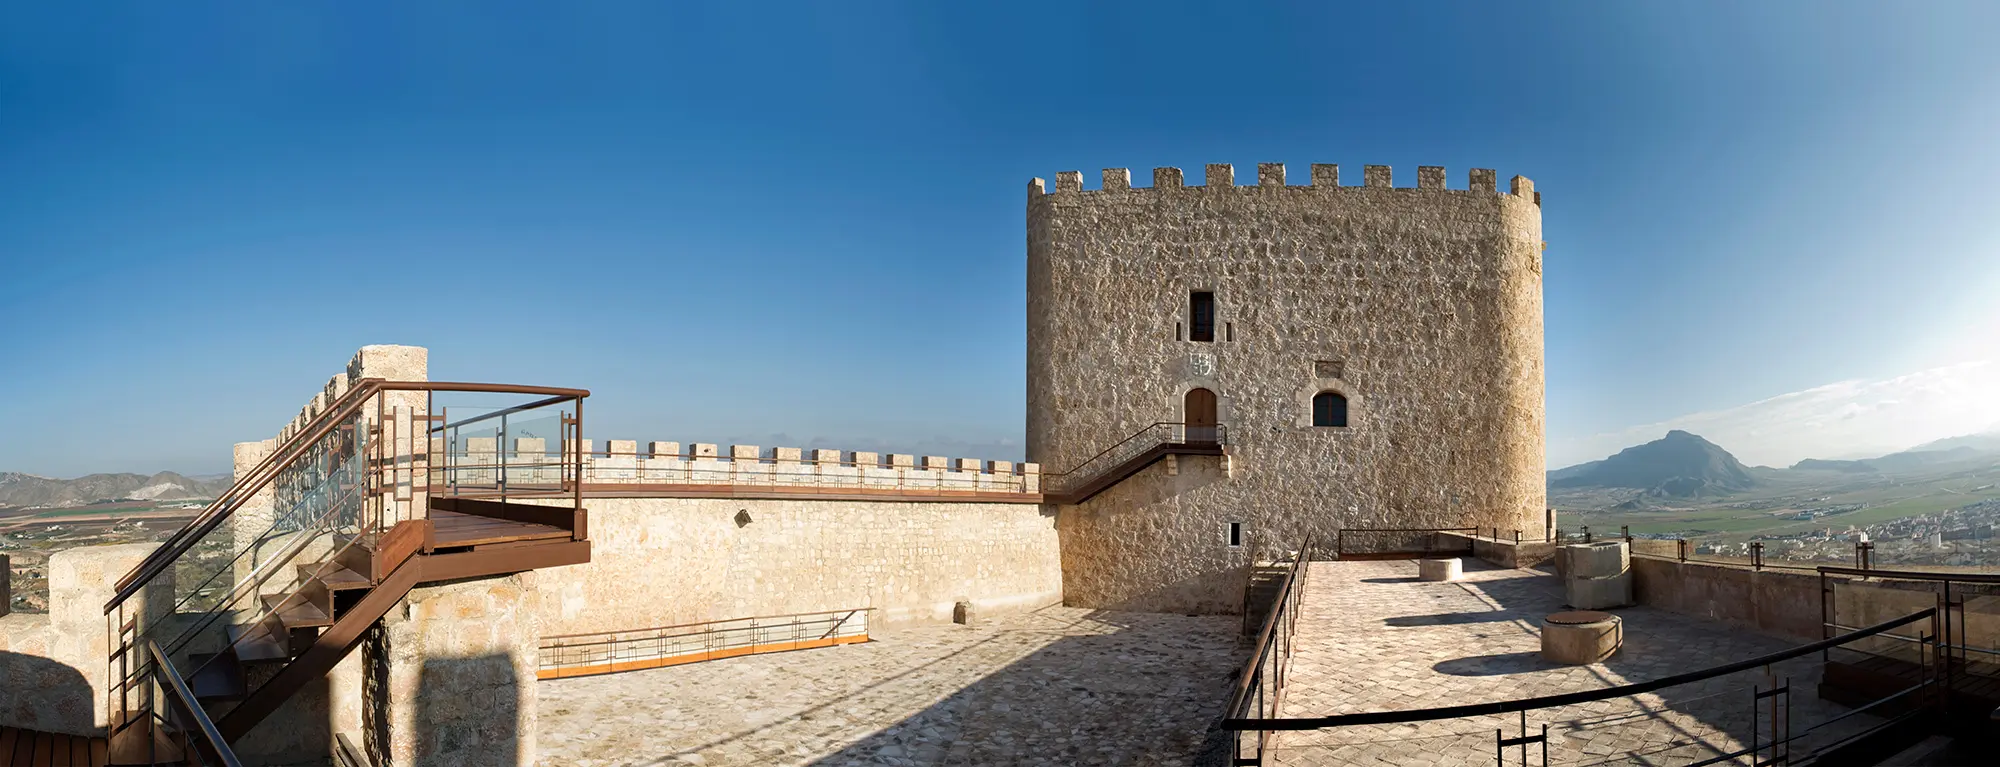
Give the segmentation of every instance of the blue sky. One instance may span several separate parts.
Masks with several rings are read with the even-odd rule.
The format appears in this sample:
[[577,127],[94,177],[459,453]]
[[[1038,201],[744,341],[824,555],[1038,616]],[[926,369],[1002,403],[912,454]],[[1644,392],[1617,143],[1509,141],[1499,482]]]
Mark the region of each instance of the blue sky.
[[[2000,421],[1975,372],[2000,344],[1999,52],[1987,37],[2000,23],[1994,4],[1729,3],[1297,4],[1223,10],[1175,3],[1007,5],[859,4],[445,4],[126,5],[116,10],[20,3],[0,12],[0,470],[68,476],[95,471],[226,471],[230,442],[267,436],[361,344],[406,342],[432,348],[432,377],[592,387],[594,437],[819,442],[832,446],[950,446],[976,458],[1019,449],[1024,404],[1023,184],[1062,170],[1267,162],[1395,165],[1406,180],[1420,163],[1529,175],[1545,195],[1548,422],[1552,466],[1595,458],[1693,416],[1737,418],[1709,432],[1771,436],[1769,399],[1832,390],[1828,414],[1863,408],[1839,392],[1869,390],[1882,427],[1832,440],[1808,430],[1745,459],[1767,462],[1911,443]],[[1923,430],[1883,407],[1930,397]]]

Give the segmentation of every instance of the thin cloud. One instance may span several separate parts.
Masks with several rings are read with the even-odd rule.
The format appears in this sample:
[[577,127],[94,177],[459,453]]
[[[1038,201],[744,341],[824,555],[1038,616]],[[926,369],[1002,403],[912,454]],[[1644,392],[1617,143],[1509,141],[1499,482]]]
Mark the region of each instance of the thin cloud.
[[1990,430],[2000,425],[2000,362],[1983,360],[1930,369],[1880,380],[1848,380],[1781,395],[1723,410],[1695,413],[1661,422],[1583,437],[1551,441],[1549,466],[1555,468],[1601,458],[1624,448],[1656,439],[1675,428],[1699,434],[1753,465],[1787,466],[1801,459],[1870,457],[1902,450],[1932,440]]

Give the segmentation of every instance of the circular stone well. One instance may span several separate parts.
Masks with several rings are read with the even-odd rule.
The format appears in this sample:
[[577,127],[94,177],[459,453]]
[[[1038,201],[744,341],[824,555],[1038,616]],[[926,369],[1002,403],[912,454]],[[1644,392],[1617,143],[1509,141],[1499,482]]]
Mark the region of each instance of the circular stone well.
[[1544,659],[1562,664],[1579,665],[1600,662],[1615,654],[1622,645],[1622,618],[1605,612],[1583,610],[1556,613],[1545,618],[1541,638],[1541,653]]
[[1427,559],[1419,561],[1419,571],[1420,579],[1424,581],[1454,581],[1459,579],[1462,574],[1461,560],[1457,558],[1447,559]]

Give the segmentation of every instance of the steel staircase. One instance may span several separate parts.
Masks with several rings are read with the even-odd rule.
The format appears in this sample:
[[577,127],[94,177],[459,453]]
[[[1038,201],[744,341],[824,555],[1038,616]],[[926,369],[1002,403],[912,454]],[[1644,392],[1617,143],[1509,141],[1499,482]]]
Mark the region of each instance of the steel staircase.
[[1044,475],[1042,480],[1044,497],[1051,503],[1077,505],[1170,455],[1202,455],[1219,456],[1225,454],[1226,430],[1222,425],[1191,425],[1180,423],[1161,422],[1152,424],[1064,472]]
[[[329,400],[278,444],[271,454],[120,581],[105,609],[111,633],[110,678],[117,711],[109,741],[109,764],[237,764],[231,746],[307,685],[324,676],[361,644],[370,629],[418,585],[586,562],[590,549],[581,497],[581,390],[485,384],[394,382],[365,378]],[[557,454],[502,449],[510,444],[542,444],[544,435],[561,437]]]

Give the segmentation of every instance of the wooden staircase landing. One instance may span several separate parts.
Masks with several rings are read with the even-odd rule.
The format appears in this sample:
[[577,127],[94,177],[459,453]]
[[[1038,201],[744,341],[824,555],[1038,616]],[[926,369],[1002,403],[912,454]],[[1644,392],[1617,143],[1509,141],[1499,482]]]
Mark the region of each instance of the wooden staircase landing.
[[108,764],[108,739],[104,737],[89,737],[43,732],[0,726],[0,765],[11,767],[65,767],[71,765],[82,767],[101,767]]

